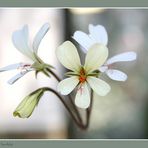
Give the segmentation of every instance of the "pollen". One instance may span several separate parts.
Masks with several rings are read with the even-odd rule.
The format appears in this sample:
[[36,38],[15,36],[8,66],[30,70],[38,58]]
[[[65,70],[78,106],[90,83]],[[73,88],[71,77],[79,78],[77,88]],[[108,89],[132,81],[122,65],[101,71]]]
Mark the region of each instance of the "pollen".
[[84,69],[85,68],[81,68],[79,78],[80,83],[84,83],[85,82],[87,77]]

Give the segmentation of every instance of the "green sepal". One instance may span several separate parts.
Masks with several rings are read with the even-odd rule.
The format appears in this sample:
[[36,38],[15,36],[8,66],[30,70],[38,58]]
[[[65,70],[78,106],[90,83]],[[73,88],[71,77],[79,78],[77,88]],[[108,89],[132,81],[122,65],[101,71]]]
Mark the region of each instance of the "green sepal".
[[35,77],[37,80],[37,76],[39,72],[40,71],[35,71]]
[[99,77],[100,73],[100,71],[98,70],[96,70],[94,71],[89,74],[86,75],[88,76],[92,76]]
[[72,72],[67,72],[63,75],[68,76],[79,76],[79,74]]

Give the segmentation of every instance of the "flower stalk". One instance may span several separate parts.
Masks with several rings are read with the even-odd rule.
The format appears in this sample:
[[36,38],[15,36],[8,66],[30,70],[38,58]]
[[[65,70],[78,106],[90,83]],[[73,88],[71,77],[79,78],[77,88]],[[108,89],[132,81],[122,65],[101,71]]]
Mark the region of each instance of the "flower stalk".
[[[86,130],[88,128],[89,124],[90,114],[92,109],[92,105],[89,107],[86,113],[87,113],[86,118],[86,123],[84,124],[77,108],[75,106],[75,112],[76,110],[75,114],[71,109],[70,106],[65,102],[63,97],[61,97],[61,96],[58,92],[53,89],[49,87],[42,87],[44,88],[40,88],[45,91],[49,91],[55,94],[63,104],[64,105],[66,109],[69,113],[74,121],[77,125],[78,127],[84,130]],[[73,102],[72,104],[74,105]],[[93,98],[93,95],[92,96]],[[92,98],[91,99],[92,101]]]
[[[45,89],[52,92],[58,97],[65,107],[67,111],[68,111],[72,118],[78,126],[79,127],[84,130],[88,128],[89,125],[90,115],[92,108],[93,92],[92,90],[91,93],[91,101],[90,106],[86,111],[86,123],[83,123],[83,121],[79,111],[75,104],[74,105],[73,99],[70,94],[67,96],[69,99],[72,107],[73,107],[73,112],[71,108],[71,107],[69,107],[61,96],[60,94],[59,96],[59,93],[52,89],[48,87],[45,88]],[[50,69],[47,69],[50,74],[52,74],[55,79],[59,82],[62,80],[57,75],[57,74]],[[76,118],[75,116],[76,114]]]

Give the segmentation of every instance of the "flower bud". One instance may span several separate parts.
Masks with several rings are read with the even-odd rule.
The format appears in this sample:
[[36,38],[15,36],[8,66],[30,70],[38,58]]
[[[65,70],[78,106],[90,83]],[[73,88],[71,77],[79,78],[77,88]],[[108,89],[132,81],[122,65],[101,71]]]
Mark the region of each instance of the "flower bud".
[[25,97],[15,110],[13,114],[15,116],[17,116],[21,118],[26,118],[30,117],[36,106],[37,106],[40,99],[44,93],[44,90],[43,89],[39,89],[37,90]]

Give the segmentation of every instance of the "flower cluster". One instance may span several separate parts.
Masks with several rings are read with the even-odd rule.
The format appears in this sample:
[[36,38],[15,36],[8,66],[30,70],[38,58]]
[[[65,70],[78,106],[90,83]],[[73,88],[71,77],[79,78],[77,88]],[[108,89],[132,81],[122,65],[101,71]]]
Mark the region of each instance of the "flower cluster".
[[[95,26],[91,24],[89,26],[89,35],[81,31],[76,31],[72,37],[76,41],[78,42],[82,50],[86,55],[84,65],[82,65],[77,49],[74,44],[70,41],[66,41],[59,46],[56,50],[56,55],[61,64],[70,71],[65,74],[69,77],[58,83],[57,87],[57,91],[61,93],[62,95],[66,95],[70,94],[74,90],[76,90],[75,101],[75,105],[80,108],[85,109],[89,108],[91,100],[90,91],[92,90],[97,94],[101,96],[105,96],[110,92],[111,88],[109,84],[99,78],[100,74],[104,73],[113,80],[119,81],[123,81],[127,80],[127,75],[123,72],[119,70],[113,68],[115,62],[121,62],[132,61],[136,59],[136,53],[132,51],[127,52],[119,54],[108,59],[109,51],[107,47],[108,40],[108,36],[106,31],[104,27],[100,25]],[[20,70],[20,72],[9,80],[8,83],[12,84],[27,73],[31,71],[35,71],[36,73],[41,72],[48,76],[51,71],[52,66],[43,62],[38,55],[38,48],[43,38],[49,29],[49,23],[44,24],[36,35],[33,42],[31,47],[28,43],[29,39],[28,38],[28,26],[26,25],[20,30],[15,31],[12,36],[12,40],[15,47],[23,54],[29,58],[34,62],[32,63],[18,63],[7,66],[0,69],[0,72],[16,69]],[[29,117],[38,103],[40,99],[44,93],[45,89],[38,89],[26,97],[19,105],[14,112],[14,116],[18,116],[24,118]],[[56,75],[52,72],[51,74]],[[55,94],[58,96],[60,94]],[[52,92],[56,92],[52,90]]]

